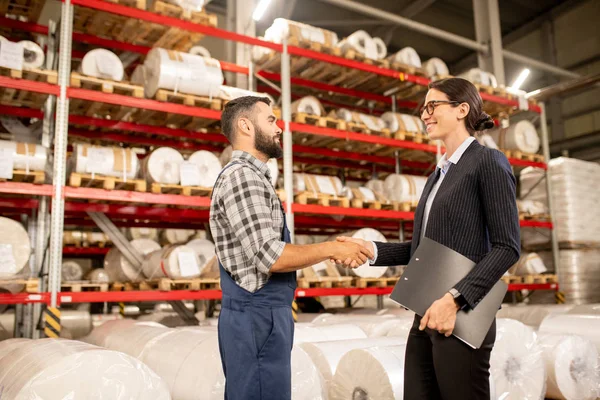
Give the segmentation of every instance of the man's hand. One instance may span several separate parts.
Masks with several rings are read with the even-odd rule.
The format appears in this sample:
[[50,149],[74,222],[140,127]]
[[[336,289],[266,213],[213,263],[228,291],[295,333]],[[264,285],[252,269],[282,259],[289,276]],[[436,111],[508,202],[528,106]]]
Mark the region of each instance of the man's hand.
[[421,321],[419,328],[422,332],[426,327],[437,331],[441,334],[443,334],[447,337],[451,336],[452,332],[453,332],[456,320],[456,315],[460,307],[456,303],[453,296],[449,293],[447,293],[440,299],[436,300],[426,312]]
[[[336,240],[341,243],[354,243],[368,250],[369,252],[368,259],[372,259],[374,256],[374,252],[373,245],[371,242],[363,240],[363,239],[347,237],[345,236],[339,236]],[[330,261],[340,264],[344,264],[345,267],[355,268],[367,262],[367,260],[363,261],[362,263],[355,266],[351,263],[349,263],[347,259],[339,258],[335,258]]]
[[354,241],[339,241],[331,242],[332,250],[330,258],[331,260],[336,262],[339,264],[343,264],[347,267],[356,268],[366,263],[368,259],[373,257],[373,251],[367,247]]

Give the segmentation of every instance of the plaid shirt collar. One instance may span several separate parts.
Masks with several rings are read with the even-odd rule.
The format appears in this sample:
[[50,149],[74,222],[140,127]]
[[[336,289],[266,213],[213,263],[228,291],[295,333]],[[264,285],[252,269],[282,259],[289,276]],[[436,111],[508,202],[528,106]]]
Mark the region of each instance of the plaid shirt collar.
[[266,163],[261,161],[252,155],[246,152],[239,150],[237,150],[232,152],[232,161],[237,159],[245,162],[253,167],[261,174],[266,176],[268,180],[271,180],[271,175]]

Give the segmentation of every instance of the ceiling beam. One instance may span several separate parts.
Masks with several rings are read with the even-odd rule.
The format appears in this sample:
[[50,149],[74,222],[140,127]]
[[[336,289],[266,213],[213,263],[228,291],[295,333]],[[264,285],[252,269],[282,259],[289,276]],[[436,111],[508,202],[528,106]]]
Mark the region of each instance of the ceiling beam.
[[400,14],[407,18],[413,18],[415,17],[426,9],[433,5],[437,0],[414,0],[402,10]]

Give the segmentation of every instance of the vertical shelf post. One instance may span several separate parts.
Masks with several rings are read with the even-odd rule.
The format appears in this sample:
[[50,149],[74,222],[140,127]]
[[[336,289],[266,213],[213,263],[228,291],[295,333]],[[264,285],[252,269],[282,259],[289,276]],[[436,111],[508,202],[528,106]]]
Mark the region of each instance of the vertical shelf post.
[[292,242],[294,242],[294,217],[292,207],[294,200],[293,175],[293,167],[292,134],[290,130],[291,110],[291,83],[290,60],[288,51],[287,38],[283,39],[283,51],[281,55],[281,83],[282,93],[281,97],[282,109],[282,119],[284,123],[283,138],[283,148],[284,152],[283,157],[284,183],[284,188],[286,196],[286,214],[288,227],[292,238]]

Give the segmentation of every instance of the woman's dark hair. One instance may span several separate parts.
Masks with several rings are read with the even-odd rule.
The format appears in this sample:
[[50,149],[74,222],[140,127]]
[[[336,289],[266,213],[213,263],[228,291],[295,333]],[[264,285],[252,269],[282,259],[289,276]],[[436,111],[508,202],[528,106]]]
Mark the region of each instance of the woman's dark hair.
[[460,78],[448,78],[429,83],[429,89],[434,89],[444,93],[450,101],[469,104],[470,108],[469,112],[465,120],[467,130],[472,135],[479,131],[490,129],[494,127],[493,119],[486,113],[482,110],[483,106],[483,102],[477,89],[470,81]]

